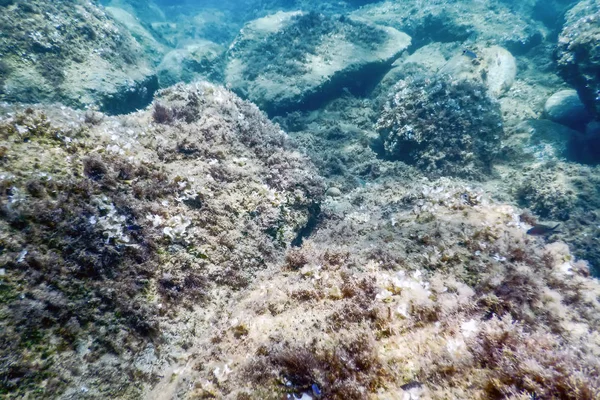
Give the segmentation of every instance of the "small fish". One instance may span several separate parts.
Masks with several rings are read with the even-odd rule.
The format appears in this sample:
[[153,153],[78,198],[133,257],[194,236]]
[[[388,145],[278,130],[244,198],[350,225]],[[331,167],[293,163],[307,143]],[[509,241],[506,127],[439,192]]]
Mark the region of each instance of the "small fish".
[[464,49],[462,54],[467,57],[472,58],[470,59],[475,59],[477,58],[477,54],[471,50],[467,49]]
[[410,391],[415,389],[419,389],[423,387],[423,386],[424,385],[417,381],[412,381],[408,383],[401,386],[401,389],[405,391]]
[[535,224],[532,228],[527,231],[528,236],[529,235],[536,236],[545,236],[555,232],[555,231],[559,226],[560,224],[555,225],[557,226],[552,227],[547,225],[539,224]]
[[322,393],[319,387],[316,383],[313,383],[311,387],[313,394],[318,397],[319,395],[320,397]]

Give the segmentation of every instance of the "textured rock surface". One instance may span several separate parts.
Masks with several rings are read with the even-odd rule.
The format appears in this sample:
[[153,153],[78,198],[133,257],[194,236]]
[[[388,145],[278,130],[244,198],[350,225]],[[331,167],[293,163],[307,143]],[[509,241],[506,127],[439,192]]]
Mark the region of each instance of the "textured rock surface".
[[119,7],[106,7],[105,9],[108,15],[122,26],[140,45],[145,56],[149,58],[153,64],[156,64],[162,57],[167,50],[165,46],[156,39],[153,35],[142,23],[135,15]]
[[585,0],[580,2],[567,13],[565,25],[559,37],[558,50],[558,66],[564,78],[576,88],[582,100],[596,115],[600,115],[600,48],[599,44],[600,34],[600,2],[596,0]]
[[[600,264],[600,167],[569,161],[573,147],[598,158],[591,138],[600,138],[597,120],[584,134],[543,118],[544,104],[551,95],[567,87],[556,73],[554,35],[532,49],[541,21],[551,30],[563,0],[504,0],[430,1],[408,0],[373,4],[360,12],[392,4],[400,8],[374,16],[414,30],[419,49],[395,60],[391,72],[360,67],[336,82],[321,83],[298,110],[277,116],[272,124],[258,108],[222,88],[202,82],[163,89],[148,109],[117,118],[59,106],[0,104],[0,398],[5,399],[183,399],[280,400],[284,398],[364,400],[369,399],[596,399],[600,384],[600,283],[587,275]],[[219,80],[222,49],[227,48],[244,23],[282,9],[321,11],[291,25],[286,13],[252,22],[239,37],[229,55],[244,54],[246,82],[275,77],[292,93],[294,79],[306,72],[300,61],[322,57],[320,68],[338,65],[336,49],[354,42],[356,53],[377,53],[380,43],[379,28],[347,19],[351,7],[368,1],[261,0],[113,0],[113,18],[122,26],[159,67],[163,84],[205,76]],[[73,35],[83,54],[114,39],[97,30],[97,39]],[[20,8],[38,1],[0,0],[0,8],[18,6],[23,19],[54,16]],[[117,73],[102,82],[91,68],[81,96],[99,86],[110,88]],[[559,224],[560,228],[543,238],[526,234],[533,223]],[[0,57],[0,80],[21,64]],[[63,48],[33,53],[39,58],[69,55]],[[172,50],[163,59],[149,35]],[[120,53],[112,47],[107,60],[119,68]],[[87,4],[66,0],[47,4],[78,7]],[[124,103],[145,97],[134,89]],[[548,6],[548,15],[531,15]]]
[[[202,335],[189,336],[196,345],[187,352],[175,376],[166,375],[156,392],[172,396],[185,392],[198,397],[270,399],[314,394],[315,385],[325,399],[399,398],[418,388],[424,398],[488,399],[498,393],[533,392],[551,398],[565,397],[575,389],[590,399],[599,387],[597,351],[600,302],[596,297],[600,290],[598,282],[586,277],[586,264],[574,261],[566,246],[559,242],[545,244],[524,234],[529,225],[519,221],[518,209],[495,203],[467,185],[441,180],[405,180],[403,185],[393,178],[384,183],[369,185],[323,203],[324,213],[330,216],[301,248],[290,249],[283,267],[267,271],[256,283],[230,301],[230,313],[216,317],[212,322],[210,338]],[[203,323],[189,315],[190,322],[176,327],[181,333]],[[589,356],[578,357],[580,351],[590,352]]]
[[108,112],[114,113],[131,111],[147,105],[151,100],[153,92],[157,89],[157,83],[141,47],[127,31],[121,28],[93,3],[85,1],[60,2],[40,1],[16,2],[4,9],[0,16],[0,51],[3,55],[0,71],[0,98],[7,101],[36,102],[58,102],[77,107],[95,105]]
[[499,152],[503,131],[499,104],[486,94],[485,86],[469,79],[455,79],[446,75],[436,75],[422,74],[401,81],[393,88],[377,122],[377,128],[381,136],[383,150],[388,157],[416,165],[427,173],[434,176],[447,175],[474,177],[490,171],[492,161]]
[[243,97],[250,99],[271,115],[299,109],[315,108],[346,88],[353,90],[365,90],[374,78],[381,74],[410,44],[410,37],[392,28],[376,26],[346,18],[334,19],[317,14],[296,12],[284,13],[280,12],[248,23],[243,29],[229,51],[225,80],[228,86]]
[[577,92],[578,91],[566,89],[555,93],[547,100],[544,106],[544,113],[547,118],[555,122],[577,129],[583,130],[586,124],[590,121],[591,117],[585,106],[581,101]]
[[156,368],[166,361],[155,360],[161,343],[168,342],[165,329],[180,310],[207,302],[216,293],[238,290],[249,284],[258,272],[275,262],[282,262],[285,248],[297,241],[314,213],[325,189],[307,160],[288,147],[286,135],[257,109],[226,90],[202,83],[191,86],[178,86],[162,92],[151,108],[119,119],[89,112],[84,114],[65,108],[33,109],[3,107],[0,111],[0,160],[3,172],[0,176],[0,264],[3,270],[0,279],[0,393],[19,398],[33,392],[35,397],[56,398],[68,388],[65,398],[98,397],[139,398],[139,388],[156,379]]
[[568,242],[577,256],[590,262],[596,275],[600,272],[600,249],[597,245],[597,239],[600,234],[600,181],[600,168],[562,161],[551,160],[547,162],[542,162],[528,165],[516,172],[511,173],[507,179],[521,206],[528,208],[544,219],[561,222],[562,239]]
[[564,125],[556,123],[546,119],[532,119],[523,122],[510,129],[510,136],[503,144],[505,154],[514,159],[524,162],[532,161],[541,162],[555,160],[564,160],[570,158],[570,147],[574,141],[582,134]]
[[474,55],[460,53],[451,58],[446,64],[439,69],[439,73],[449,75],[457,79],[466,79],[480,81],[488,88],[488,93],[492,96],[497,98],[508,91],[512,86],[515,80],[517,72],[517,64],[515,59],[510,52],[505,49],[497,46],[479,48],[475,47],[471,50],[467,50]]
[[222,81],[223,77],[224,61],[225,48],[209,41],[199,41],[171,51],[165,55],[161,63],[157,68],[157,73],[160,86],[164,88],[180,82],[184,82],[188,83],[194,80],[206,80],[216,82]]
[[481,1],[474,0],[464,1],[454,1],[438,0],[425,2],[418,0],[409,0],[400,2],[386,1],[366,6],[351,14],[366,18],[373,22],[394,27],[412,36],[417,47],[433,42],[476,41],[484,41],[504,47],[515,54],[522,54],[541,42],[545,34],[545,29],[542,24],[530,19],[501,3],[489,0]]

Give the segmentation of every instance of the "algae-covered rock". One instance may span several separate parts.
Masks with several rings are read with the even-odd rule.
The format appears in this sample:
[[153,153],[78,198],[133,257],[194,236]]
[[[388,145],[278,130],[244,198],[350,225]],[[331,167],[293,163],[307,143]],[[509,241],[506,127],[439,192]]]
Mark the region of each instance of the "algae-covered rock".
[[158,62],[167,50],[165,46],[156,40],[152,33],[148,30],[136,16],[121,8],[117,7],[106,7],[107,14],[116,21],[125,29],[126,29],[141,47],[144,54],[147,57],[155,64]]
[[6,8],[0,15],[0,50],[3,66],[0,70],[0,99],[7,101],[36,102],[59,102],[76,107],[95,105],[111,113],[127,112],[146,106],[151,100],[153,92],[157,89],[156,80],[141,47],[129,33],[118,25],[101,9],[91,2],[84,1],[60,2],[36,0],[25,2],[19,2]]
[[435,42],[420,47],[411,54],[405,57],[400,57],[392,64],[392,68],[386,73],[379,83],[374,92],[377,97],[386,96],[393,86],[399,81],[417,73],[426,73],[435,74],[445,66],[450,59],[463,51],[461,43],[455,42],[445,43]]
[[239,290],[249,284],[260,270],[275,262],[282,262],[285,248],[293,242],[298,243],[316,213],[325,189],[307,159],[290,148],[285,134],[250,103],[246,103],[227,90],[201,82],[191,86],[177,86],[161,92],[155,103],[145,111],[118,118],[90,112],[82,113],[63,107],[13,107],[3,104],[0,113],[0,189],[0,264],[3,270],[0,279],[0,393],[19,398],[35,392],[35,397],[58,398],[62,392],[81,393],[81,387],[89,388],[89,397],[104,397],[108,392],[136,398],[142,385],[156,377],[143,360],[149,346],[163,346],[166,320],[209,300],[212,292]]
[[574,86],[577,90],[583,103],[596,115],[600,115],[600,47],[597,42],[600,35],[600,2],[596,0],[585,0],[578,3],[567,13],[564,27],[559,37],[557,54],[558,58],[558,68],[565,80]]
[[137,18],[144,24],[148,24],[154,22],[164,22],[167,18],[163,10],[156,1],[152,0],[102,0],[101,4],[107,4],[107,7],[113,7],[125,10],[128,14],[133,15]]
[[562,239],[570,245],[572,250],[577,256],[590,262],[595,274],[600,273],[600,248],[596,245],[600,232],[600,168],[564,161],[551,160],[549,161],[526,165],[511,174],[507,179],[516,198],[522,207],[527,207],[542,218],[561,222],[560,230]]
[[564,125],[556,123],[546,119],[529,119],[511,128],[510,136],[507,140],[503,142],[503,153],[513,160],[522,162],[531,161],[540,161],[563,160],[569,159],[572,155],[571,152],[573,143],[581,136],[581,133]]
[[413,37],[415,45],[419,47],[432,42],[483,41],[504,47],[514,54],[522,54],[541,42],[545,36],[545,29],[542,24],[500,2],[471,0],[465,1],[451,1],[440,0],[424,2],[419,0],[409,0],[400,2],[386,1],[364,6],[351,14],[378,24],[390,26],[407,33]]
[[493,46],[470,50],[465,50],[456,54],[443,66],[439,69],[439,73],[450,75],[456,79],[468,79],[480,81],[487,86],[489,95],[497,98],[508,91],[512,86],[515,80],[517,71],[517,64],[515,59],[510,52],[503,48],[498,46]]
[[430,75],[425,73],[402,80],[394,86],[377,122],[377,128],[380,133],[384,154],[391,159],[400,160],[416,165],[427,173],[435,176],[440,175],[476,176],[490,171],[492,161],[499,153],[503,130],[499,104],[488,95],[484,86],[476,81],[461,79],[457,80],[445,75]]
[[289,12],[280,12],[248,23],[230,48],[225,75],[226,84],[238,94],[253,101],[270,114],[278,114],[298,109],[312,109],[335,96],[344,88],[365,92],[376,77],[386,70],[396,57],[410,45],[410,37],[392,28],[375,26],[364,22],[342,17],[336,19],[315,13]]
[[[471,186],[448,179],[433,180],[409,179],[402,184],[390,177],[389,181],[358,188],[338,198],[331,198],[322,206],[329,217],[303,246],[289,250],[284,266],[269,270],[263,279],[236,299],[234,308],[215,323],[219,341],[197,337],[196,368],[182,369],[184,375],[176,377],[182,387],[189,381],[200,382],[190,391],[195,396],[267,398],[314,396],[315,392],[332,399],[401,398],[417,391],[424,394],[422,398],[491,398],[496,393],[531,391],[547,397],[567,397],[576,386],[580,393],[594,393],[600,386],[600,363],[595,356],[578,357],[579,350],[596,352],[600,283],[586,276],[588,269],[584,262],[576,261],[563,242],[546,243],[525,234],[529,226],[519,220],[520,209],[496,202]],[[576,380],[571,372],[584,366]],[[244,337],[239,338],[239,325],[244,326]],[[210,380],[216,375],[218,386]]]

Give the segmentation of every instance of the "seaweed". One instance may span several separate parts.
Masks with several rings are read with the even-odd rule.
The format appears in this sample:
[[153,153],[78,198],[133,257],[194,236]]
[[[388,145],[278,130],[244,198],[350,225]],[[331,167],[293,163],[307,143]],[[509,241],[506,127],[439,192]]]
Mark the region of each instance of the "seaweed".
[[[354,334],[347,334],[338,342],[330,346],[309,345],[285,346],[274,344],[272,348],[262,348],[254,361],[247,370],[249,377],[258,383],[265,384],[267,379],[274,379],[287,383],[278,388],[279,392],[300,394],[304,392],[313,393],[313,385],[316,385],[324,398],[336,400],[347,399],[364,399],[370,393],[375,393],[382,384],[382,380],[388,373],[375,351],[374,340],[367,332],[359,332]],[[275,376],[263,372],[275,370]]]
[[414,164],[430,176],[441,176],[480,177],[490,173],[492,163],[499,153],[501,140],[503,136],[502,120],[499,104],[488,96],[486,88],[478,82],[466,80],[456,80],[449,76],[421,74],[401,81],[393,88],[377,122],[383,153],[386,158]]

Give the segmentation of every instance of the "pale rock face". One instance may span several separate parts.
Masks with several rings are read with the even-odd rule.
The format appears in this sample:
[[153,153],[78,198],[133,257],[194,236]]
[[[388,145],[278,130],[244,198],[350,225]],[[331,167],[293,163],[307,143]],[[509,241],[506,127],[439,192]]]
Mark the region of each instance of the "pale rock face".
[[160,87],[168,87],[180,82],[191,82],[195,80],[219,80],[221,73],[221,62],[225,49],[215,43],[205,40],[200,40],[171,51],[165,55],[161,63],[157,68],[158,72],[157,71]]
[[[229,49],[225,71],[226,86],[242,96],[254,102],[270,115],[278,115],[293,110],[315,108],[344,89],[360,86],[357,82],[377,75],[378,71],[386,69],[411,44],[411,37],[391,27],[374,25],[370,22],[358,19],[352,20],[348,19],[338,20],[301,12],[279,12],[250,22],[245,26]],[[318,32],[306,27],[311,19],[321,19],[313,23],[320,27]],[[303,42],[296,41],[297,35],[303,35]]]
[[112,18],[123,26],[132,36],[135,40],[144,50],[145,54],[149,55],[151,59],[155,60],[160,58],[166,51],[165,47],[155,39],[153,35],[148,31],[136,17],[124,9],[119,7],[106,7],[105,10]]
[[517,72],[517,68],[516,61],[512,54],[507,50],[498,46],[494,46],[482,50],[483,56],[488,69],[486,81],[490,94],[496,97],[498,97],[509,90],[512,86],[515,80]]
[[544,113],[549,120],[567,126],[575,128],[581,127],[590,120],[590,115],[586,109],[585,105],[582,103],[576,90],[569,89],[565,90],[562,90],[549,97],[544,106]]
[[514,83],[517,72],[517,67],[515,57],[507,50],[498,46],[492,46],[482,49],[473,51],[478,57],[474,58],[464,54],[458,54],[449,60],[440,70],[441,73],[450,75],[458,79],[469,79],[478,80],[485,84],[488,88],[488,92],[492,97],[499,98],[509,90]]

